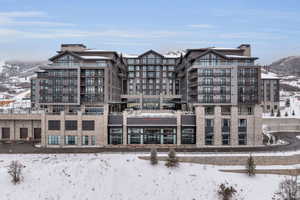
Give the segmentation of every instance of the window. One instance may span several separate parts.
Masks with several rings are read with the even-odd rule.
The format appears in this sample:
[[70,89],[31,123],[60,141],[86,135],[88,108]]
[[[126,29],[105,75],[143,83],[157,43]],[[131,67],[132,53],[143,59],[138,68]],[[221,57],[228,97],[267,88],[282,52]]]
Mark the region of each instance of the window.
[[230,143],[230,134],[222,134],[222,145],[229,145]]
[[10,128],[2,128],[2,139],[10,139]]
[[238,144],[241,145],[246,145],[247,143],[247,134],[243,133],[239,133],[238,136]]
[[76,145],[77,143],[77,136],[65,136],[65,144],[68,145]]
[[94,120],[83,120],[82,123],[82,130],[87,130],[85,131],[91,130],[95,130],[95,125]]
[[213,145],[214,141],[214,134],[213,119],[205,119],[205,145]]
[[115,145],[117,144],[121,144],[123,143],[123,139],[122,128],[110,128],[109,131],[109,136],[108,140],[109,139],[108,143],[111,144]]
[[60,130],[60,120],[49,120],[48,123],[48,130]]
[[182,128],[181,141],[182,144],[196,144],[196,136],[195,129],[193,128]]
[[88,145],[89,141],[88,136],[82,136],[82,145]]
[[28,136],[28,128],[20,128],[20,139],[26,139]]
[[41,128],[34,128],[34,139],[41,139]]
[[77,121],[75,120],[66,120],[65,123],[65,130],[77,130]]
[[48,138],[48,144],[51,145],[59,145],[60,143],[60,136],[53,135],[49,135]]
[[239,127],[246,127],[247,126],[247,122],[246,119],[239,119]]
[[91,145],[95,145],[96,143],[96,136],[92,135],[94,136],[91,136]]

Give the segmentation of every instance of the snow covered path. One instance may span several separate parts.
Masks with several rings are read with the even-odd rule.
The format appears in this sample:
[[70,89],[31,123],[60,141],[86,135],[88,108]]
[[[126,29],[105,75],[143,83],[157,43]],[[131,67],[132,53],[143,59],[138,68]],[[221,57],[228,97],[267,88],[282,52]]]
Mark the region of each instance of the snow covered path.
[[[243,189],[242,196],[247,200],[259,199],[262,200],[269,200],[277,188],[279,181],[284,177],[276,175],[260,175],[250,178],[243,174],[224,173],[217,170],[225,167],[212,166],[186,163],[181,163],[178,169],[167,169],[162,161],[156,166],[151,166],[148,161],[138,159],[139,154],[70,154],[48,155],[44,154],[32,155],[0,155],[0,172],[1,176],[0,180],[1,194],[0,199],[9,200],[27,199],[36,200],[44,199],[47,200],[92,200],[96,199],[115,200],[194,200],[216,200],[215,192],[218,184],[227,181],[232,184],[236,184],[238,189]],[[26,166],[24,170],[24,182],[18,185],[13,185],[10,181],[6,168],[12,160],[18,160]]]

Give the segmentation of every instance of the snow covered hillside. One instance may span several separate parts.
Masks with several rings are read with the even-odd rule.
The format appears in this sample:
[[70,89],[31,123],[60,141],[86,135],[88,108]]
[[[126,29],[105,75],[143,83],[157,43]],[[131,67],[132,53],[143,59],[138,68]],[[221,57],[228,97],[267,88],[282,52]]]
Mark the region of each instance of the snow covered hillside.
[[[180,163],[179,168],[173,169],[167,169],[162,161],[156,166],[151,166],[148,161],[138,159],[138,154],[126,154],[71,154],[49,155],[0,155],[0,177],[1,199],[10,200],[26,199],[37,200],[43,199],[52,200],[91,200],[95,199],[116,200],[192,200],[217,200],[215,195],[218,184],[227,181],[231,184],[236,184],[236,188],[243,190],[240,196],[247,200],[259,199],[260,200],[270,200],[272,195],[278,187],[278,184],[283,177],[276,175],[258,175],[250,178],[243,174],[224,173],[217,170],[225,168],[223,167],[184,163]],[[24,168],[24,182],[18,185],[12,185],[6,168],[12,160],[18,160],[27,167]]]

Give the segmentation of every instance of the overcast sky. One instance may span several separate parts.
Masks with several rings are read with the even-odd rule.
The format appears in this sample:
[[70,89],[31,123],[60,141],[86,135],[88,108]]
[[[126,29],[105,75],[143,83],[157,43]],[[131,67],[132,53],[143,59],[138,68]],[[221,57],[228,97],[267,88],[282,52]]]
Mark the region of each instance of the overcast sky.
[[294,0],[204,0],[122,0],[118,1],[106,0],[6,0],[0,0],[0,60],[15,59],[38,60],[46,60],[58,50],[61,43],[82,43],[91,48],[120,51],[126,53],[141,53],[149,49],[153,49],[160,52],[171,50],[216,46],[217,47],[236,47],[242,43],[248,43],[252,45],[253,55],[260,58],[258,62],[266,64],[283,57],[291,55],[300,55],[300,0]]

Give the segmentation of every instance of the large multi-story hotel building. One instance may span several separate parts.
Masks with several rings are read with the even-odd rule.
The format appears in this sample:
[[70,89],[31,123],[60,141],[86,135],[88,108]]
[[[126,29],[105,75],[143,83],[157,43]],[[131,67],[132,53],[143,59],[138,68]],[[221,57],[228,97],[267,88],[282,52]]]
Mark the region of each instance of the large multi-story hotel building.
[[262,83],[260,66],[255,64],[256,57],[252,57],[250,45],[241,45],[236,48],[210,48],[188,49],[183,53],[164,55],[152,50],[139,55],[129,55],[112,51],[92,50],[81,44],[63,44],[57,54],[50,59],[51,64],[40,69],[37,73],[37,77],[32,80],[31,100],[33,109],[43,111],[39,114],[27,114],[26,118],[19,115],[7,119],[2,115],[0,121],[2,139],[23,139],[27,138],[40,139],[43,146],[51,147],[76,146],[103,146],[126,145],[143,146],[149,144],[187,146],[194,147],[215,146],[262,145],[262,126],[261,87]]

